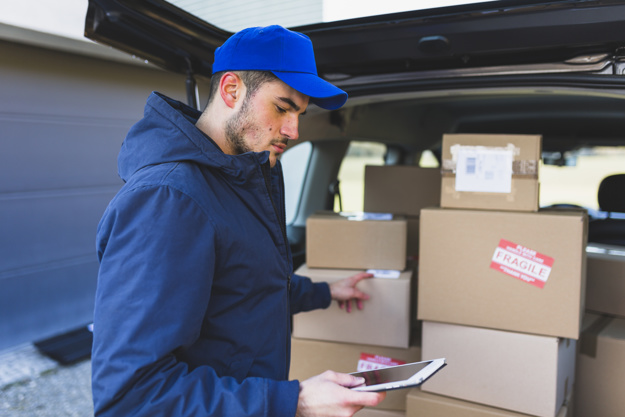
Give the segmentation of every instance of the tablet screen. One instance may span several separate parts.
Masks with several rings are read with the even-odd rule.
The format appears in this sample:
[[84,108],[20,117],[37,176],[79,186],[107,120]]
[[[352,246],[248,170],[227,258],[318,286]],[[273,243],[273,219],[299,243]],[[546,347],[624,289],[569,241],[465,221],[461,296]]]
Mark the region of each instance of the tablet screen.
[[361,372],[354,373],[353,375],[363,377],[364,377],[366,386],[381,384],[396,381],[403,381],[409,379],[418,372],[430,364],[430,360],[429,361],[421,362],[384,368]]
[[417,386],[425,381],[446,365],[446,358],[437,359],[383,368],[374,370],[352,373],[355,376],[363,377],[366,382],[362,385],[350,388],[359,391],[382,391],[406,388]]

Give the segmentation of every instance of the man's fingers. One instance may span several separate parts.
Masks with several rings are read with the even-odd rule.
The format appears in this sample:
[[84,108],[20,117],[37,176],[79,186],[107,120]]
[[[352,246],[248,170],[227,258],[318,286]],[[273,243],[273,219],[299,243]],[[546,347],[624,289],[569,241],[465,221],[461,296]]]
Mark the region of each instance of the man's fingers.
[[364,279],[371,278],[374,276],[373,274],[365,272],[361,272],[351,277],[350,278],[352,285],[356,285],[359,282]]
[[365,406],[375,406],[384,399],[384,394],[379,393],[361,392],[349,389],[364,384],[364,378],[348,374],[331,371],[327,371],[321,374],[300,382],[300,389],[297,412],[297,416],[328,415],[352,415]]
[[361,291],[355,288],[354,287],[354,291],[352,295],[352,298],[360,300],[367,300],[371,297],[368,294]]
[[355,403],[368,407],[373,407],[377,406],[380,402],[384,400],[386,396],[386,392],[363,392],[355,391],[353,392],[358,395],[354,399]]
[[340,309],[344,309],[349,313],[352,309],[352,302],[355,306],[358,310],[363,310],[363,300],[369,300],[370,296],[366,293],[359,290],[356,286],[361,280],[371,278],[375,275],[365,272],[361,272],[354,275],[334,283],[330,285],[331,293],[332,298],[338,301],[339,307]]
[[352,293],[351,298],[362,300],[369,300],[369,295],[363,292],[356,287],[357,283],[364,279],[372,278],[373,274],[368,273],[362,272],[350,277],[350,283],[352,286]]
[[[386,392],[376,392],[378,393],[368,392],[352,391],[351,400],[352,403],[372,407],[377,405],[386,397]],[[338,384],[348,388],[356,387],[364,384],[366,382],[364,378],[342,373],[332,372],[331,378]]]

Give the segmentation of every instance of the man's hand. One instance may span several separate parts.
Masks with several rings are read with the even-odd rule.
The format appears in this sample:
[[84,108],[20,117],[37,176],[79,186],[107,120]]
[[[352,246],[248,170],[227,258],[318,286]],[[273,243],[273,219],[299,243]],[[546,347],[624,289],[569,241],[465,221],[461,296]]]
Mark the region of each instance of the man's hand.
[[348,374],[327,371],[321,374],[301,382],[296,417],[350,417],[365,406],[372,407],[378,405],[386,396],[386,392],[362,392],[350,390],[349,388],[364,384],[364,378],[352,376]]
[[351,301],[352,299],[356,301],[357,308],[361,310],[363,308],[362,301],[369,299],[369,295],[357,289],[356,286],[361,280],[373,277],[370,273],[363,272],[353,276],[331,283],[330,285],[331,298],[339,302],[339,306],[341,309],[345,305],[347,313],[351,312]]

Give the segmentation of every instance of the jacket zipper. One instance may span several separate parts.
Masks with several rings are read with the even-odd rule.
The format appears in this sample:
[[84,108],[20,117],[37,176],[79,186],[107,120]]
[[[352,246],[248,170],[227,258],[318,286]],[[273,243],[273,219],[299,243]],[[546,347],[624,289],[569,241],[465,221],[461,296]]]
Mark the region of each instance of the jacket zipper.
[[[285,250],[288,257],[288,250],[286,246],[288,244],[288,240],[286,232],[286,227],[283,220],[278,211],[271,192],[270,173],[267,168],[268,162],[261,165],[261,170],[264,178],[266,189],[268,194],[282,233],[283,241],[285,245]],[[285,359],[285,380],[288,380],[288,370],[290,366],[289,359],[290,332],[291,323],[290,304],[291,280],[291,274],[287,274],[287,318],[286,327],[289,331],[286,335],[285,342],[285,350],[286,354]]]
[[272,206],[277,219],[281,230],[284,243],[286,245],[289,243],[287,238],[285,225],[278,211],[272,196],[271,190],[271,186],[269,177],[270,173],[266,170],[266,165],[263,165],[262,168],[263,175],[265,182],[266,188],[269,195]]

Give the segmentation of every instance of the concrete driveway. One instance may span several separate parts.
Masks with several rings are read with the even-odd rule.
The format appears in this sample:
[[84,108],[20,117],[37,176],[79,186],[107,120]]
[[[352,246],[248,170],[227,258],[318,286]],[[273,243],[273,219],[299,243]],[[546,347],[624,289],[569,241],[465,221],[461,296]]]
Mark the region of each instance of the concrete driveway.
[[93,417],[93,411],[90,376],[91,368],[91,360],[84,360],[68,366],[64,366],[40,354],[32,344],[25,344],[9,350],[0,352],[0,416],[9,417]]

